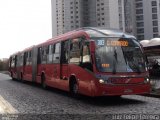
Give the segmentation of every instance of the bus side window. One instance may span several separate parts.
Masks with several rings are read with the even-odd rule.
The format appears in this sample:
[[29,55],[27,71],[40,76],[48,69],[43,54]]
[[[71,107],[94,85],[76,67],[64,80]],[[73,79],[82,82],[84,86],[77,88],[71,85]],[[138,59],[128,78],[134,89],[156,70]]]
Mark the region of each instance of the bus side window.
[[40,46],[38,49],[38,54],[37,58],[38,56],[37,60],[37,64],[41,64],[42,54],[42,48]]
[[42,64],[46,64],[47,60],[47,47],[45,46],[46,47],[42,47]]
[[82,65],[81,66],[91,71],[93,71],[93,67],[91,62],[91,58],[89,46],[86,42],[85,45],[83,47],[82,62]]
[[55,45],[53,43],[52,48],[52,54],[56,53],[55,52]]
[[32,65],[32,52],[30,50],[29,55],[29,64]]
[[60,43],[56,43],[54,47],[53,53],[54,51],[53,56],[53,63],[60,63],[60,49],[61,45],[60,47],[61,44]]
[[29,65],[29,52],[26,52],[26,65]]
[[80,55],[81,51],[80,53],[81,47],[81,39],[79,38],[74,38],[76,39],[72,39],[70,45],[70,56],[69,60],[70,58],[70,63],[79,64],[80,62]]
[[61,55],[61,63],[68,63],[68,52],[69,48],[68,50],[69,42],[69,40],[62,42]]
[[47,48],[47,63],[52,63],[52,45],[49,45]]
[[26,65],[31,65],[32,63],[32,55],[31,51],[27,52],[26,53]]
[[9,59],[9,68],[11,68],[12,58],[11,56]]
[[13,67],[17,67],[17,54],[15,57],[15,66]]
[[25,67],[27,60],[27,53],[25,51],[24,55],[23,64]]
[[88,45],[84,45],[83,48],[83,63],[85,63],[89,62],[90,63],[91,62],[90,58],[90,54],[89,47]]
[[15,67],[15,56],[12,57],[11,66],[12,68]]
[[19,66],[23,66],[23,55],[25,54],[19,54],[17,58],[18,58],[17,61],[17,65]]

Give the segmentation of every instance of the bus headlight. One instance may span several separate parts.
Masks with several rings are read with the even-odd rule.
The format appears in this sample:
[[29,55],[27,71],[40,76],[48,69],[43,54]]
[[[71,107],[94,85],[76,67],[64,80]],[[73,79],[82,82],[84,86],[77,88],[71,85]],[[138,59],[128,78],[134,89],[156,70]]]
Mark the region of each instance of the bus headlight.
[[147,77],[146,79],[145,77],[144,83],[149,83],[150,81],[151,80]]
[[99,83],[104,84],[106,82],[102,79],[99,79]]

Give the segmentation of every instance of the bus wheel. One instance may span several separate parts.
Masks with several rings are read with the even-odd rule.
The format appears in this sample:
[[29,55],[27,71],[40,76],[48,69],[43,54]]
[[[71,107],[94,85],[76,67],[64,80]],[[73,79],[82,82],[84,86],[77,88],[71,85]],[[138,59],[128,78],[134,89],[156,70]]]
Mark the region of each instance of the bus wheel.
[[23,74],[21,73],[20,81],[23,82],[24,82],[23,78]]
[[47,86],[45,82],[45,76],[46,75],[42,74],[41,79],[41,85],[44,90],[45,88],[46,90]]
[[11,71],[11,76],[12,80],[16,80],[13,78],[13,73]]
[[111,98],[117,100],[121,99],[121,95],[118,95],[110,97]]
[[70,90],[71,96],[76,97],[78,97],[78,85],[76,81],[77,80],[71,80],[70,85]]

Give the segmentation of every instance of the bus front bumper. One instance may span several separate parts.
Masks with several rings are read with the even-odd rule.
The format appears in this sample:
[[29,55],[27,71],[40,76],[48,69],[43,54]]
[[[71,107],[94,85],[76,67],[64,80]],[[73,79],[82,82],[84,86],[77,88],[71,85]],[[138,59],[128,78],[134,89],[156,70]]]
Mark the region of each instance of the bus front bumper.
[[136,85],[138,84],[132,85],[109,85],[105,84],[103,85],[99,85],[95,92],[95,96],[113,96],[126,95],[141,94],[149,94],[151,90],[151,86],[148,82],[148,84],[140,84]]

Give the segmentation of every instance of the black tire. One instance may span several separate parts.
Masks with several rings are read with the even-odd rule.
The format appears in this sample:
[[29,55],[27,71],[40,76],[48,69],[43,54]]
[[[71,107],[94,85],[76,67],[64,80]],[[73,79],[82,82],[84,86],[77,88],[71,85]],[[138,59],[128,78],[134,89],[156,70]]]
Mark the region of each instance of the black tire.
[[12,80],[16,80],[13,78],[13,73],[11,71],[11,76]]
[[112,96],[109,98],[116,100],[117,100],[121,99],[121,95],[115,95],[117,96]]
[[79,97],[78,90],[78,85],[76,81],[74,79],[72,82],[71,80],[70,87],[70,92],[72,97],[78,98]]
[[23,83],[24,83],[23,76],[22,72],[21,75],[20,81]]
[[42,74],[41,79],[41,85],[44,90],[45,88],[46,90],[47,86],[45,83],[45,79],[46,79],[44,74]]

